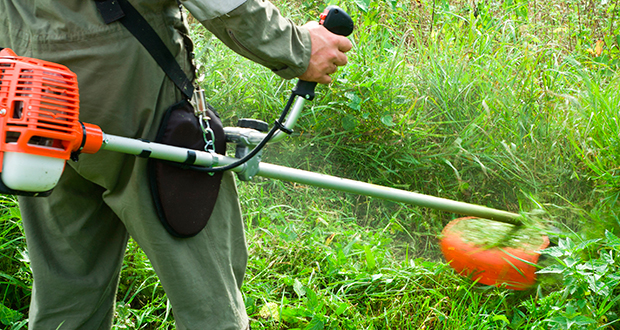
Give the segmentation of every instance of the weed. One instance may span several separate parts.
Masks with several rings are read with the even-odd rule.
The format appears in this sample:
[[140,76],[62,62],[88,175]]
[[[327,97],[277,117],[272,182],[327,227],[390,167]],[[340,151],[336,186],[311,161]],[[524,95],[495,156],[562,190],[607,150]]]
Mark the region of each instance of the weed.
[[531,300],[523,304],[529,310],[534,311],[541,316],[540,324],[546,324],[545,328],[554,329],[571,329],[574,324],[581,329],[596,329],[609,326],[617,327],[620,320],[618,316],[620,312],[618,306],[620,287],[620,279],[618,266],[616,262],[620,252],[620,239],[607,230],[604,239],[596,239],[583,241],[576,245],[571,238],[560,239],[558,246],[545,249],[542,253],[553,257],[557,263],[539,270],[538,274],[560,274],[562,278],[562,288],[549,294],[548,298],[540,299],[546,302],[540,306],[533,305]]

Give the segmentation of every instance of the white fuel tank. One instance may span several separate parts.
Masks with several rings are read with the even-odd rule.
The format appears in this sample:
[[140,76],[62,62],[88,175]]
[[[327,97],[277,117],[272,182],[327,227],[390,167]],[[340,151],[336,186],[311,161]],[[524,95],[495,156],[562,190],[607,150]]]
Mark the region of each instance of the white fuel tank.
[[10,189],[29,192],[45,192],[55,187],[59,180],[65,165],[64,159],[14,152],[4,152],[4,155],[1,176],[2,182]]

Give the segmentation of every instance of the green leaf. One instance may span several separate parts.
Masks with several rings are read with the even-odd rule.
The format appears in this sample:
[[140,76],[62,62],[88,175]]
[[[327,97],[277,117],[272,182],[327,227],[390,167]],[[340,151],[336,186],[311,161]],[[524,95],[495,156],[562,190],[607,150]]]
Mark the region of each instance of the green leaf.
[[544,268],[536,272],[537,274],[552,273],[559,274],[563,273],[566,269],[567,268],[562,265],[559,265],[555,264],[557,265],[552,265]]
[[580,258],[576,257],[578,258],[567,257],[565,260],[565,263],[567,267],[571,268],[575,265],[580,261]]
[[358,123],[357,119],[353,115],[347,114],[342,119],[342,125],[345,130],[350,131],[351,131],[357,127]]
[[572,320],[575,324],[583,326],[584,325],[592,324],[596,322],[594,319],[581,315],[580,315],[572,319]]
[[615,263],[612,251],[607,251],[607,253],[604,252],[600,254],[600,261],[606,264],[608,264],[610,265]]
[[563,325],[563,329],[569,329],[568,325],[567,327],[568,321],[568,320],[566,317],[562,316],[555,316],[554,318],[544,320],[552,323],[556,323],[562,325]]
[[590,290],[595,293],[602,296],[608,296],[610,293],[609,287],[603,282],[600,282],[599,279],[594,276],[587,276],[587,281],[589,285]]
[[565,251],[564,250],[559,248],[560,247],[550,247],[546,249],[540,252],[557,258],[561,257],[565,255]]
[[11,217],[11,218],[15,218],[20,219],[21,217],[21,213],[19,207],[13,207],[9,208],[9,213]]
[[366,260],[368,268],[368,269],[373,270],[375,267],[375,260],[374,255],[372,251],[370,246],[364,246]]
[[509,320],[508,319],[505,315],[494,315],[492,319],[494,321],[502,321],[506,323],[506,324],[510,324]]
[[588,240],[581,243],[574,248],[575,251],[579,251],[583,250],[593,244],[601,240],[599,239],[591,239],[593,240]]
[[558,316],[545,320],[550,322],[557,323],[561,325],[561,329],[571,329],[572,325],[577,325],[582,326],[594,323],[596,322],[593,319],[580,315],[573,317],[569,315],[569,317],[563,316]]
[[306,291],[303,284],[298,280],[296,278],[294,281],[293,288],[298,297],[301,297],[306,295]]
[[315,292],[309,288],[306,287],[305,289],[307,298],[307,308],[310,310],[314,310],[319,306],[319,302],[317,296]]
[[355,3],[359,8],[361,10],[365,13],[367,13],[369,8],[370,2],[370,0],[354,0]]
[[344,313],[348,307],[348,304],[346,303],[341,303],[337,309],[336,309],[335,313],[336,315],[340,315]]
[[324,321],[320,318],[316,316],[310,321],[310,323],[303,329],[306,330],[320,330],[324,329],[325,325]]
[[346,94],[345,92],[345,97],[347,97],[350,101],[347,106],[354,110],[360,110],[361,108],[362,99],[355,93],[351,92],[347,92]]
[[558,247],[563,250],[565,250],[572,251],[575,246],[575,245],[570,238],[566,237],[568,238],[562,239],[560,239],[558,243]]
[[620,249],[620,238],[619,238],[612,233],[606,230],[605,232],[605,236],[607,240],[607,241],[606,245],[615,249]]
[[8,326],[23,319],[23,314],[17,311],[11,309],[0,303],[0,323],[1,323]]
[[393,121],[393,117],[390,115],[388,114],[381,117],[381,122],[385,125],[389,127],[393,126],[395,125]]
[[602,256],[606,254],[602,254],[600,259],[598,259],[590,261],[592,268],[595,272],[596,274],[601,275],[605,275],[607,272],[610,264],[614,264],[612,259],[610,263],[609,260],[605,260],[606,258]]
[[585,299],[580,299],[575,302],[578,308],[583,309],[587,304],[587,300]]

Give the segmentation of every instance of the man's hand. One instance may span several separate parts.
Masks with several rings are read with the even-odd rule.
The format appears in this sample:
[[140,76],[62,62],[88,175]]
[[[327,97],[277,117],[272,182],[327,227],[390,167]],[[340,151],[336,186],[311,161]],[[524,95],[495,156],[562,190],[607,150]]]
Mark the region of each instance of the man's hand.
[[314,21],[303,25],[310,32],[311,42],[311,55],[308,67],[305,73],[298,77],[299,79],[312,82],[316,82],[328,85],[331,81],[330,75],[337,71],[337,66],[343,66],[347,64],[347,56],[344,54],[352,48],[352,43],[345,37],[337,35],[329,31],[324,27]]

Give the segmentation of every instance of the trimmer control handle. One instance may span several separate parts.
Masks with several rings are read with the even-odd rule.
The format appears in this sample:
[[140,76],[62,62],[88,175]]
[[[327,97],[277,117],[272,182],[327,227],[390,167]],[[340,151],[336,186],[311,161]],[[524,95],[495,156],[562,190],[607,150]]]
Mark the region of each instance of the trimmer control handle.
[[[352,19],[344,10],[339,7],[334,5],[329,5],[321,14],[319,20],[319,24],[323,25],[326,29],[335,34],[343,36],[348,36],[352,33],[354,26]],[[311,82],[299,80],[297,84],[293,89],[293,94],[304,98],[311,101],[315,95],[314,91],[317,84],[316,82]]]
[[331,32],[338,35],[345,36],[349,36],[353,32],[354,26],[353,22],[350,16],[343,10],[337,6],[333,5],[329,5],[320,16],[319,24],[323,25],[327,29]]

